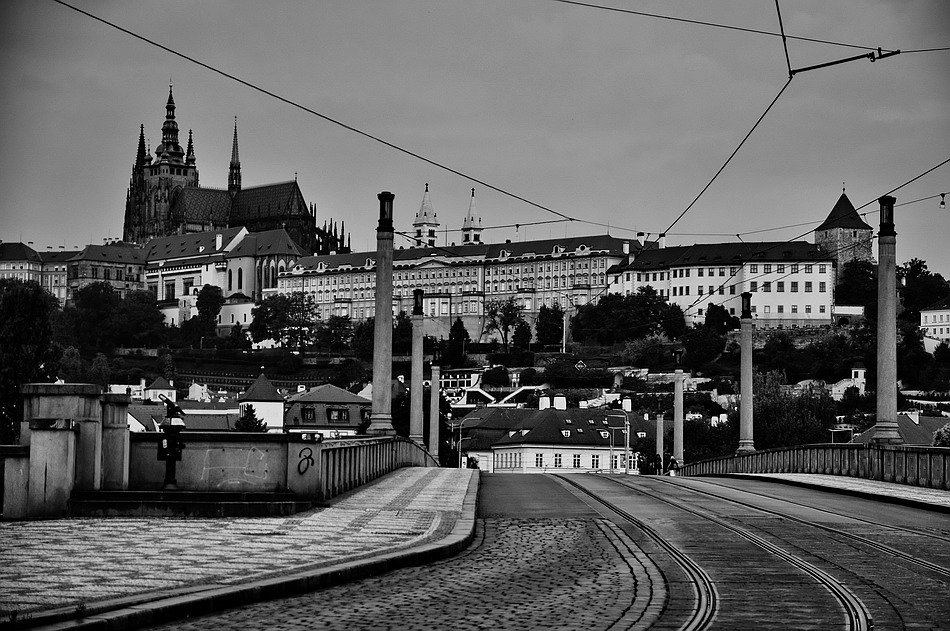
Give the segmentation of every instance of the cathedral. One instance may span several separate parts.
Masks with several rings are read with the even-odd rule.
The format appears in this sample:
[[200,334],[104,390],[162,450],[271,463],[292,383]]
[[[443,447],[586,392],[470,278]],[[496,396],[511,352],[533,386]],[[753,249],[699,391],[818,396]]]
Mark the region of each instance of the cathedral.
[[162,126],[162,142],[155,148],[154,157],[146,150],[144,124],[140,128],[140,135],[127,196],[123,235],[124,241],[142,244],[155,237],[245,227],[252,232],[282,229],[304,250],[315,254],[346,253],[350,251],[349,242],[342,227],[326,221],[321,228],[317,226],[315,206],[307,204],[296,180],[252,187],[243,187],[238,147],[237,118],[235,122],[227,190],[200,187],[192,133],[189,129],[187,146],[184,150],[179,142],[179,129],[175,113],[176,107],[170,85],[165,120]]

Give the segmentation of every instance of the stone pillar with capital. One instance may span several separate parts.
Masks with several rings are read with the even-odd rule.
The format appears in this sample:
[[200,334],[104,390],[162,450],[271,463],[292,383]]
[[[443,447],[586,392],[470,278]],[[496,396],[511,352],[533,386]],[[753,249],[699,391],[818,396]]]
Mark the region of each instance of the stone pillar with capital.
[[754,321],[751,310],[751,292],[743,292],[742,297],[742,309],[740,319],[740,416],[739,439],[737,454],[755,452],[753,436],[753,368],[752,358]]
[[900,444],[904,442],[900,434],[897,422],[897,338],[896,315],[897,292],[896,283],[896,232],[894,226],[894,207],[896,199],[890,196],[884,196],[879,199],[880,207],[880,216],[878,270],[877,381],[876,393],[877,401],[877,418],[870,441],[875,444]]
[[374,326],[374,351],[372,405],[371,417],[367,433],[371,435],[396,435],[392,423],[392,347],[393,241],[394,237],[393,216],[393,203],[394,195],[390,192],[382,192],[377,195],[380,202],[380,211],[377,234],[376,286]]
[[423,402],[423,302],[424,291],[416,288],[413,293],[411,362],[410,405],[410,439],[417,442],[420,446],[424,446],[423,437],[424,423]]
[[440,419],[440,367],[434,364],[431,368],[430,408],[429,431],[429,452],[437,460],[439,459]]

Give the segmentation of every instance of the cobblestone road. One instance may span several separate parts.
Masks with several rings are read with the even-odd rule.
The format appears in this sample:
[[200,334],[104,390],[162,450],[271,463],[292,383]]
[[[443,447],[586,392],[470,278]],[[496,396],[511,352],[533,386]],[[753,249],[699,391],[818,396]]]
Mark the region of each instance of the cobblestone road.
[[648,627],[658,616],[653,589],[663,590],[663,581],[651,562],[615,526],[601,519],[480,519],[476,541],[464,554],[444,562],[399,571],[303,596],[258,604],[212,616],[180,621],[162,629],[401,629],[517,629],[552,628],[593,629]]

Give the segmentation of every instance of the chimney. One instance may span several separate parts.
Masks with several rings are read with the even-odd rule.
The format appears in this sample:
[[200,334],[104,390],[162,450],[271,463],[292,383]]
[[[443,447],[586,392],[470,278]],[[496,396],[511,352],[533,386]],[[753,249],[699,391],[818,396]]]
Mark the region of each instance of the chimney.
[[566,410],[567,408],[566,397],[563,395],[558,395],[554,397],[554,409],[559,410]]
[[664,233],[660,233],[659,235],[658,246],[661,250],[662,249],[666,248],[666,234]]
[[621,402],[623,411],[626,412],[632,412],[632,400],[628,398],[624,398]]
[[223,245],[223,234],[219,233],[218,232],[215,236],[215,247],[216,251],[218,251],[222,249]]
[[545,410],[551,407],[551,398],[548,396],[540,396],[539,399],[539,410]]
[[636,237],[638,242],[641,247],[644,245],[645,241],[645,233],[643,232],[638,232]]
[[625,241],[622,245],[622,250],[624,255],[629,255],[630,253],[630,245],[629,241]]

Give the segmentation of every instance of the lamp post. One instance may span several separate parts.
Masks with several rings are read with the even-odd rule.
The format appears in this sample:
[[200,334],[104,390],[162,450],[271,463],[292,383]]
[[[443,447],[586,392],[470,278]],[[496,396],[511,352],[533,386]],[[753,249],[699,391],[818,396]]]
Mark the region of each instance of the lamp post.
[[[629,430],[630,426],[628,414],[625,410],[619,410],[623,413],[624,425],[623,429],[625,437],[624,444],[624,475],[629,475],[629,450],[630,432]],[[608,418],[621,418],[620,416],[614,415],[608,415]],[[611,454],[611,465],[612,463],[612,456]]]
[[[464,418],[459,421],[458,427],[459,433],[459,439],[457,443],[458,457],[458,468],[462,469],[462,455],[461,444],[463,440],[462,435],[462,429],[464,424],[465,418]],[[452,427],[454,434],[454,424]]]

